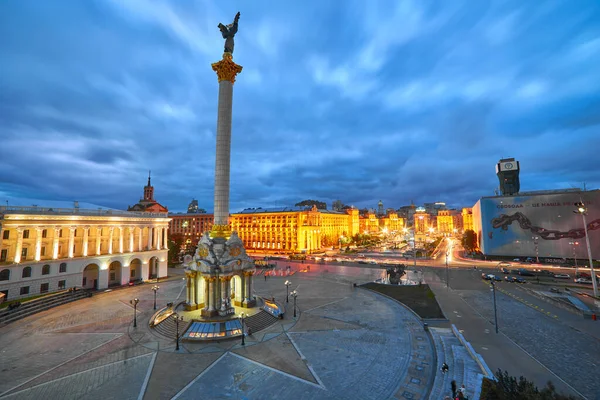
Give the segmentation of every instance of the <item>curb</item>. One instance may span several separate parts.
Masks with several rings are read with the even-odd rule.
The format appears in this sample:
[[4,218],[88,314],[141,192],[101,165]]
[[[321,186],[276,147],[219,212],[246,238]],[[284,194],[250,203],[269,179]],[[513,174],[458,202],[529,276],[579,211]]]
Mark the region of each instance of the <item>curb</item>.
[[474,350],[472,346],[464,337],[458,330],[454,324],[452,324],[452,330],[454,334],[459,340],[461,343],[467,350],[473,359],[476,361],[484,375],[486,377],[489,379],[495,379],[493,374],[483,359],[481,355],[480,355]]

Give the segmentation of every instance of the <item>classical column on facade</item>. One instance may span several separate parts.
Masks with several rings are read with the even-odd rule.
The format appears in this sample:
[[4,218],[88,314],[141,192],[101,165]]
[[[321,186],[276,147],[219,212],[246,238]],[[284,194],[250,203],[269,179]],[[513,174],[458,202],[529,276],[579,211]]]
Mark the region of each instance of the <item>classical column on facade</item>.
[[40,262],[41,258],[42,236],[43,228],[41,227],[37,227],[35,228],[36,232],[35,253],[35,260]]
[[96,227],[96,255],[101,255],[101,243],[102,227]]
[[135,227],[130,227],[132,226],[128,227],[129,241],[128,250],[130,253],[134,251],[134,233]]
[[74,253],[73,249],[74,245],[74,239],[75,231],[76,227],[69,227],[68,249],[68,258],[73,258]]
[[58,255],[60,234],[61,228],[59,227],[55,227],[54,229],[53,242],[53,253],[52,258],[54,259],[58,259]]
[[0,254],[1,254],[3,242],[3,235],[4,229],[0,223]]
[[227,285],[228,281],[227,278],[229,278],[225,276],[220,278],[221,290],[220,289],[219,308],[223,311],[225,311],[227,307],[226,301],[227,297]]
[[152,226],[148,226],[148,235],[147,239],[146,250],[151,250],[152,248],[152,244],[153,228]]
[[204,310],[208,310],[209,308],[210,300],[210,294],[209,290],[210,282],[210,278],[205,276],[203,276],[204,282]]
[[137,228],[139,233],[138,238],[138,250],[136,251],[140,252],[143,251],[143,228],[141,227],[139,227]]
[[121,226],[120,226],[117,228],[119,232],[119,253],[121,253],[121,255],[124,251],[123,241],[123,229],[125,229]]
[[216,310],[215,307],[215,301],[216,289],[215,291],[216,278],[212,276],[209,280],[209,293],[208,304],[209,304],[208,308],[207,308],[209,312],[213,312]]
[[195,283],[196,272],[194,271],[190,271],[187,275],[188,279],[187,283],[187,287],[189,292],[188,299],[188,303],[190,307],[190,309],[195,309],[196,307],[196,300],[195,287],[194,283]]
[[157,227],[157,237],[156,248],[157,250],[161,250],[162,248],[162,235],[163,227]]
[[83,257],[87,257],[88,255],[88,247],[89,233],[90,227],[88,226],[84,226],[83,229],[83,238],[82,253]]
[[24,229],[20,227],[16,228],[17,234],[17,242],[15,250],[14,262],[18,264],[21,260],[22,247],[23,239],[23,233]]
[[112,227],[107,228],[109,229],[108,248],[108,254],[112,254],[113,252],[113,239],[114,227],[110,226]]

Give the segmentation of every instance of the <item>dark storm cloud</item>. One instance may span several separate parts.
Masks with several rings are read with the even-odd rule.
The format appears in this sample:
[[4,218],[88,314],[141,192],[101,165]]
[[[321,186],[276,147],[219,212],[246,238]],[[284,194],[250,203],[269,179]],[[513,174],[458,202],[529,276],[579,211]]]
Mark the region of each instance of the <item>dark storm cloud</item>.
[[471,206],[481,195],[490,195],[498,184],[494,167],[499,158],[512,156],[521,161],[522,190],[551,189],[578,186],[599,187],[600,180],[594,154],[600,146],[600,70],[600,4],[590,1],[539,2],[391,1],[333,3],[263,4],[196,2],[97,1],[21,2],[12,0],[0,3],[0,34],[3,50],[0,63],[0,196],[76,200],[122,208],[137,201],[151,169],[156,198],[173,210],[184,210],[193,197],[205,208],[212,210],[215,136],[218,86],[210,63],[219,60],[223,44],[215,24],[228,23],[238,9],[242,12],[234,57],[245,68],[235,84],[232,146],[231,209],[291,205],[308,197],[331,203],[335,198],[359,207],[374,207],[380,199],[389,207],[440,200],[456,206]]

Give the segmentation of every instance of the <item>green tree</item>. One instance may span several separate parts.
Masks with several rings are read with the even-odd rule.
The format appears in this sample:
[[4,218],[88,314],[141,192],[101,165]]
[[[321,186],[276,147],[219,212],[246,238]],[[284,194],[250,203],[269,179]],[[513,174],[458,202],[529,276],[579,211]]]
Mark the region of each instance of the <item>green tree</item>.
[[325,202],[321,202],[316,200],[304,200],[300,202],[295,204],[295,206],[300,207],[310,206],[311,208],[314,204],[317,208],[318,209],[327,210],[327,206]]
[[462,240],[461,238],[461,243],[464,249],[468,252],[472,252],[476,250],[478,246],[477,245],[477,234],[472,230],[466,230],[463,235]]
[[178,234],[176,235],[170,235],[168,238],[168,265],[175,265],[179,263],[179,259],[184,243],[184,237]]
[[549,381],[543,389],[538,389],[536,385],[522,376],[518,378],[509,375],[507,371],[503,371],[500,369],[495,373],[496,380],[484,379],[482,386],[481,399],[490,400],[517,400],[521,399],[532,400],[573,400],[577,399],[576,397],[564,395],[557,393],[553,384]]

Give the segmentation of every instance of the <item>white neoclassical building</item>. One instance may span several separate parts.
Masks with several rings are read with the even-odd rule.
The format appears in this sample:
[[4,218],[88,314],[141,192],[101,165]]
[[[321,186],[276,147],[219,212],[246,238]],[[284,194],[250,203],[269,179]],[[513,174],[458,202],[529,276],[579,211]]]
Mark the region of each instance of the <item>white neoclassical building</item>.
[[56,291],[72,287],[104,289],[113,286],[125,285],[129,282],[167,276],[167,232],[169,219],[166,213],[132,212],[110,209],[81,209],[76,202],[73,208],[61,208],[9,206],[0,206],[0,292],[5,294],[5,300],[30,297],[37,294]]

